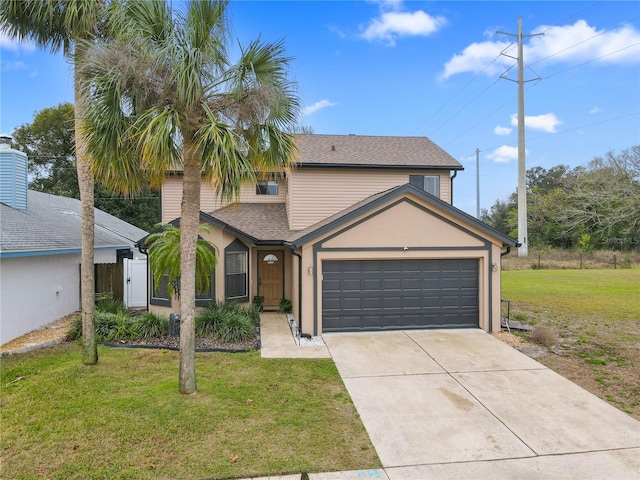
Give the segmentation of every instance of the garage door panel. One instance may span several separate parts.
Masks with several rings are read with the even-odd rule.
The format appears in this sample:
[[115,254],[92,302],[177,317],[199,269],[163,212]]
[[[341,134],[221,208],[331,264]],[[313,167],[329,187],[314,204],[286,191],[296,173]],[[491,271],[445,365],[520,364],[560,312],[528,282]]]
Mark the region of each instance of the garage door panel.
[[324,261],[322,290],[323,298],[323,331],[406,329],[410,328],[454,328],[478,326],[478,259],[445,260],[376,260]]
[[357,278],[345,278],[342,280],[341,287],[342,291],[347,292],[353,291],[358,292],[362,291],[363,288],[361,279]]
[[362,301],[364,309],[370,309],[377,310],[382,308],[382,299],[381,297],[377,297],[365,296]]
[[363,278],[362,284],[363,290],[367,291],[376,292],[380,292],[383,290],[382,286],[382,282],[381,278]]

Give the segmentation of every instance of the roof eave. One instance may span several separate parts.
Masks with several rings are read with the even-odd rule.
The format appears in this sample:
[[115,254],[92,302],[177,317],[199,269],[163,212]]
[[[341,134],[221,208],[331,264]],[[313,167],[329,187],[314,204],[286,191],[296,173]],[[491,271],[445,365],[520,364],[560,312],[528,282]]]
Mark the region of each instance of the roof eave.
[[331,163],[301,162],[295,164],[295,168],[339,168],[362,169],[374,169],[397,170],[456,170],[461,171],[465,169],[462,165],[453,166],[455,165],[387,165],[365,164],[353,164]]

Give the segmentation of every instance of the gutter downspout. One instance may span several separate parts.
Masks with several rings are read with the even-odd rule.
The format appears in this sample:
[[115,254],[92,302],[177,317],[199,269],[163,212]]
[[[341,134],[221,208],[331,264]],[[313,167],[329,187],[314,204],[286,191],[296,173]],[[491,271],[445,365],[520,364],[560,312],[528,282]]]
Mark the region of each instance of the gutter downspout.
[[291,253],[298,258],[298,333],[299,337],[302,337],[302,330],[301,326],[302,322],[301,314],[302,292],[302,255],[295,252],[292,246]]
[[501,252],[500,256],[503,257],[504,257],[510,253],[511,251],[511,247],[509,246],[507,246],[505,252]]
[[456,178],[458,171],[456,170],[453,171],[453,175],[454,176],[450,177],[450,204],[453,205],[453,180]]

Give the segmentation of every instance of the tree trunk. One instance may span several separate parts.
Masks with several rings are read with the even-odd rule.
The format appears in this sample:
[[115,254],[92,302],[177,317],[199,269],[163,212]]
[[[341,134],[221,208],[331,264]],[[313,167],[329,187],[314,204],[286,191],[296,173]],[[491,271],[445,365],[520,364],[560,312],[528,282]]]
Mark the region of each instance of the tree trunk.
[[[75,113],[75,147],[78,181],[81,205],[82,239],[81,268],[81,290],[83,342],[83,364],[88,365],[96,364],[98,360],[94,315],[95,303],[94,245],[94,181],[83,135],[84,101],[81,97],[79,86],[79,79],[77,74],[74,79]],[[76,52],[75,64],[78,65],[81,60],[81,52]]]
[[185,134],[184,147],[183,192],[181,210],[180,228],[181,232],[180,251],[181,276],[180,283],[180,312],[181,316],[180,335],[180,356],[179,391],[184,394],[193,394],[197,392],[195,365],[195,301],[196,247],[198,235],[200,204],[200,193],[201,171],[200,160],[196,147],[191,140]]

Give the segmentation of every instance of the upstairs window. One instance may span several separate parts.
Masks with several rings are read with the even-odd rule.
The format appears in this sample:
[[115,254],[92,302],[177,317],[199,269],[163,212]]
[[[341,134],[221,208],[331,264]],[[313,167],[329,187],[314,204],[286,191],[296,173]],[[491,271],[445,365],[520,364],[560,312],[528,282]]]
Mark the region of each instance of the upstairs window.
[[426,192],[439,198],[440,196],[440,176],[436,175],[410,175],[410,184]]
[[256,185],[256,195],[278,195],[279,190],[278,189],[278,181],[269,180],[267,181],[258,181]]

